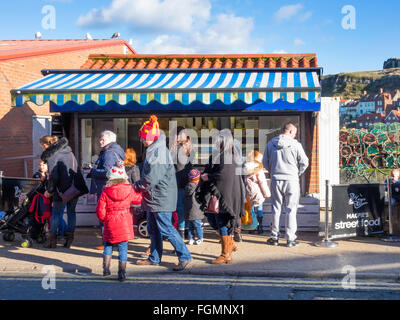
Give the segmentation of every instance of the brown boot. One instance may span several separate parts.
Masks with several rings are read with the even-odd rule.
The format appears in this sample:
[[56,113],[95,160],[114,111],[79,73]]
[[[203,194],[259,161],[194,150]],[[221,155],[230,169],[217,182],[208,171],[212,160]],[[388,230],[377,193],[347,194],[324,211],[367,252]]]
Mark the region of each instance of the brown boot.
[[43,246],[45,248],[56,248],[57,246],[57,234],[55,233],[49,233],[46,241]]
[[70,248],[72,243],[74,239],[74,233],[72,232],[66,232],[65,234],[65,238],[66,240],[64,244],[64,247],[69,248]]
[[236,252],[238,249],[238,247],[233,237],[229,238],[231,239],[231,248],[232,252]]
[[222,252],[220,256],[218,258],[211,261],[212,264],[219,264],[230,263],[232,259],[231,252],[231,240],[229,239],[232,239],[231,235],[226,235],[228,236],[221,236],[222,244]]

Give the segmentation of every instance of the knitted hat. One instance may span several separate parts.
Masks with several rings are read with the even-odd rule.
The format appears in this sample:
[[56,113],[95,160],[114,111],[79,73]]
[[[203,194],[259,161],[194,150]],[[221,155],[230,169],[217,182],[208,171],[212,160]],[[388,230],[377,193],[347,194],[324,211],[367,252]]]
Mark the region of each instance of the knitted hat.
[[153,141],[157,139],[160,135],[158,119],[155,115],[151,115],[149,120],[145,122],[142,126],[139,131],[139,136],[144,139],[147,140]]
[[109,180],[116,179],[128,179],[128,177],[126,173],[125,168],[121,163],[117,163],[117,165],[115,166],[110,167],[110,169],[108,170],[106,175]]
[[191,182],[195,182],[200,180],[200,171],[196,169],[192,169],[188,174],[189,181]]

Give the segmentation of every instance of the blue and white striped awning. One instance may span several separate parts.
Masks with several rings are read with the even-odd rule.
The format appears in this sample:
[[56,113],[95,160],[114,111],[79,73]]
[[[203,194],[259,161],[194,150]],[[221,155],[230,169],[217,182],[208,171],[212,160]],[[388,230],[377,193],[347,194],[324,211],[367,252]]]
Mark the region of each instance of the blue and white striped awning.
[[39,106],[48,101],[53,104],[52,111],[63,111],[61,107],[67,104],[76,109],[67,111],[77,111],[86,109],[84,105],[96,106],[101,109],[111,102],[113,106],[125,106],[130,105],[145,106],[151,103],[157,103],[164,106],[175,104],[186,106],[196,103],[206,105],[219,104],[230,105],[237,102],[249,106],[262,102],[272,105],[278,102],[284,102],[286,106],[294,105],[300,100],[310,103],[314,108],[319,105],[321,88],[319,78],[319,69],[313,70],[298,70],[294,69],[287,71],[280,69],[273,70],[263,69],[249,69],[203,70],[187,69],[185,70],[117,70],[83,70],[55,71],[38,80],[12,91],[13,105],[20,106],[30,100]]

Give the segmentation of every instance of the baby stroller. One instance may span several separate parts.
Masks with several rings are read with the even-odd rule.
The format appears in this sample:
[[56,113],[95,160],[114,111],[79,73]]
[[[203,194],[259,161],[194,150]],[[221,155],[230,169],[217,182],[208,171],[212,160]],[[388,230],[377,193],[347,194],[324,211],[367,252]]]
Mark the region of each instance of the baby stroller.
[[15,240],[15,233],[21,234],[22,239],[21,246],[24,247],[31,247],[33,243],[33,239],[42,244],[46,240],[45,231],[45,226],[51,215],[51,204],[49,199],[45,198],[43,194],[45,190],[45,182],[41,181],[39,184],[27,193],[25,198],[13,199],[12,204],[9,209],[4,212],[0,219],[0,230],[3,234],[3,240],[9,242]]

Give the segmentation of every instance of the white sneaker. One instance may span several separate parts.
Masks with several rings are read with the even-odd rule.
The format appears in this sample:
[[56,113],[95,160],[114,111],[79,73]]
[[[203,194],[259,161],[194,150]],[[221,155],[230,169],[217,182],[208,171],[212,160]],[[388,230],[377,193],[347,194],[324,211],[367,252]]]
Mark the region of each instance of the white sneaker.
[[188,241],[188,245],[193,245],[195,242],[195,240],[193,239],[191,239]]
[[199,245],[203,243],[203,239],[200,239],[196,240],[196,245]]

